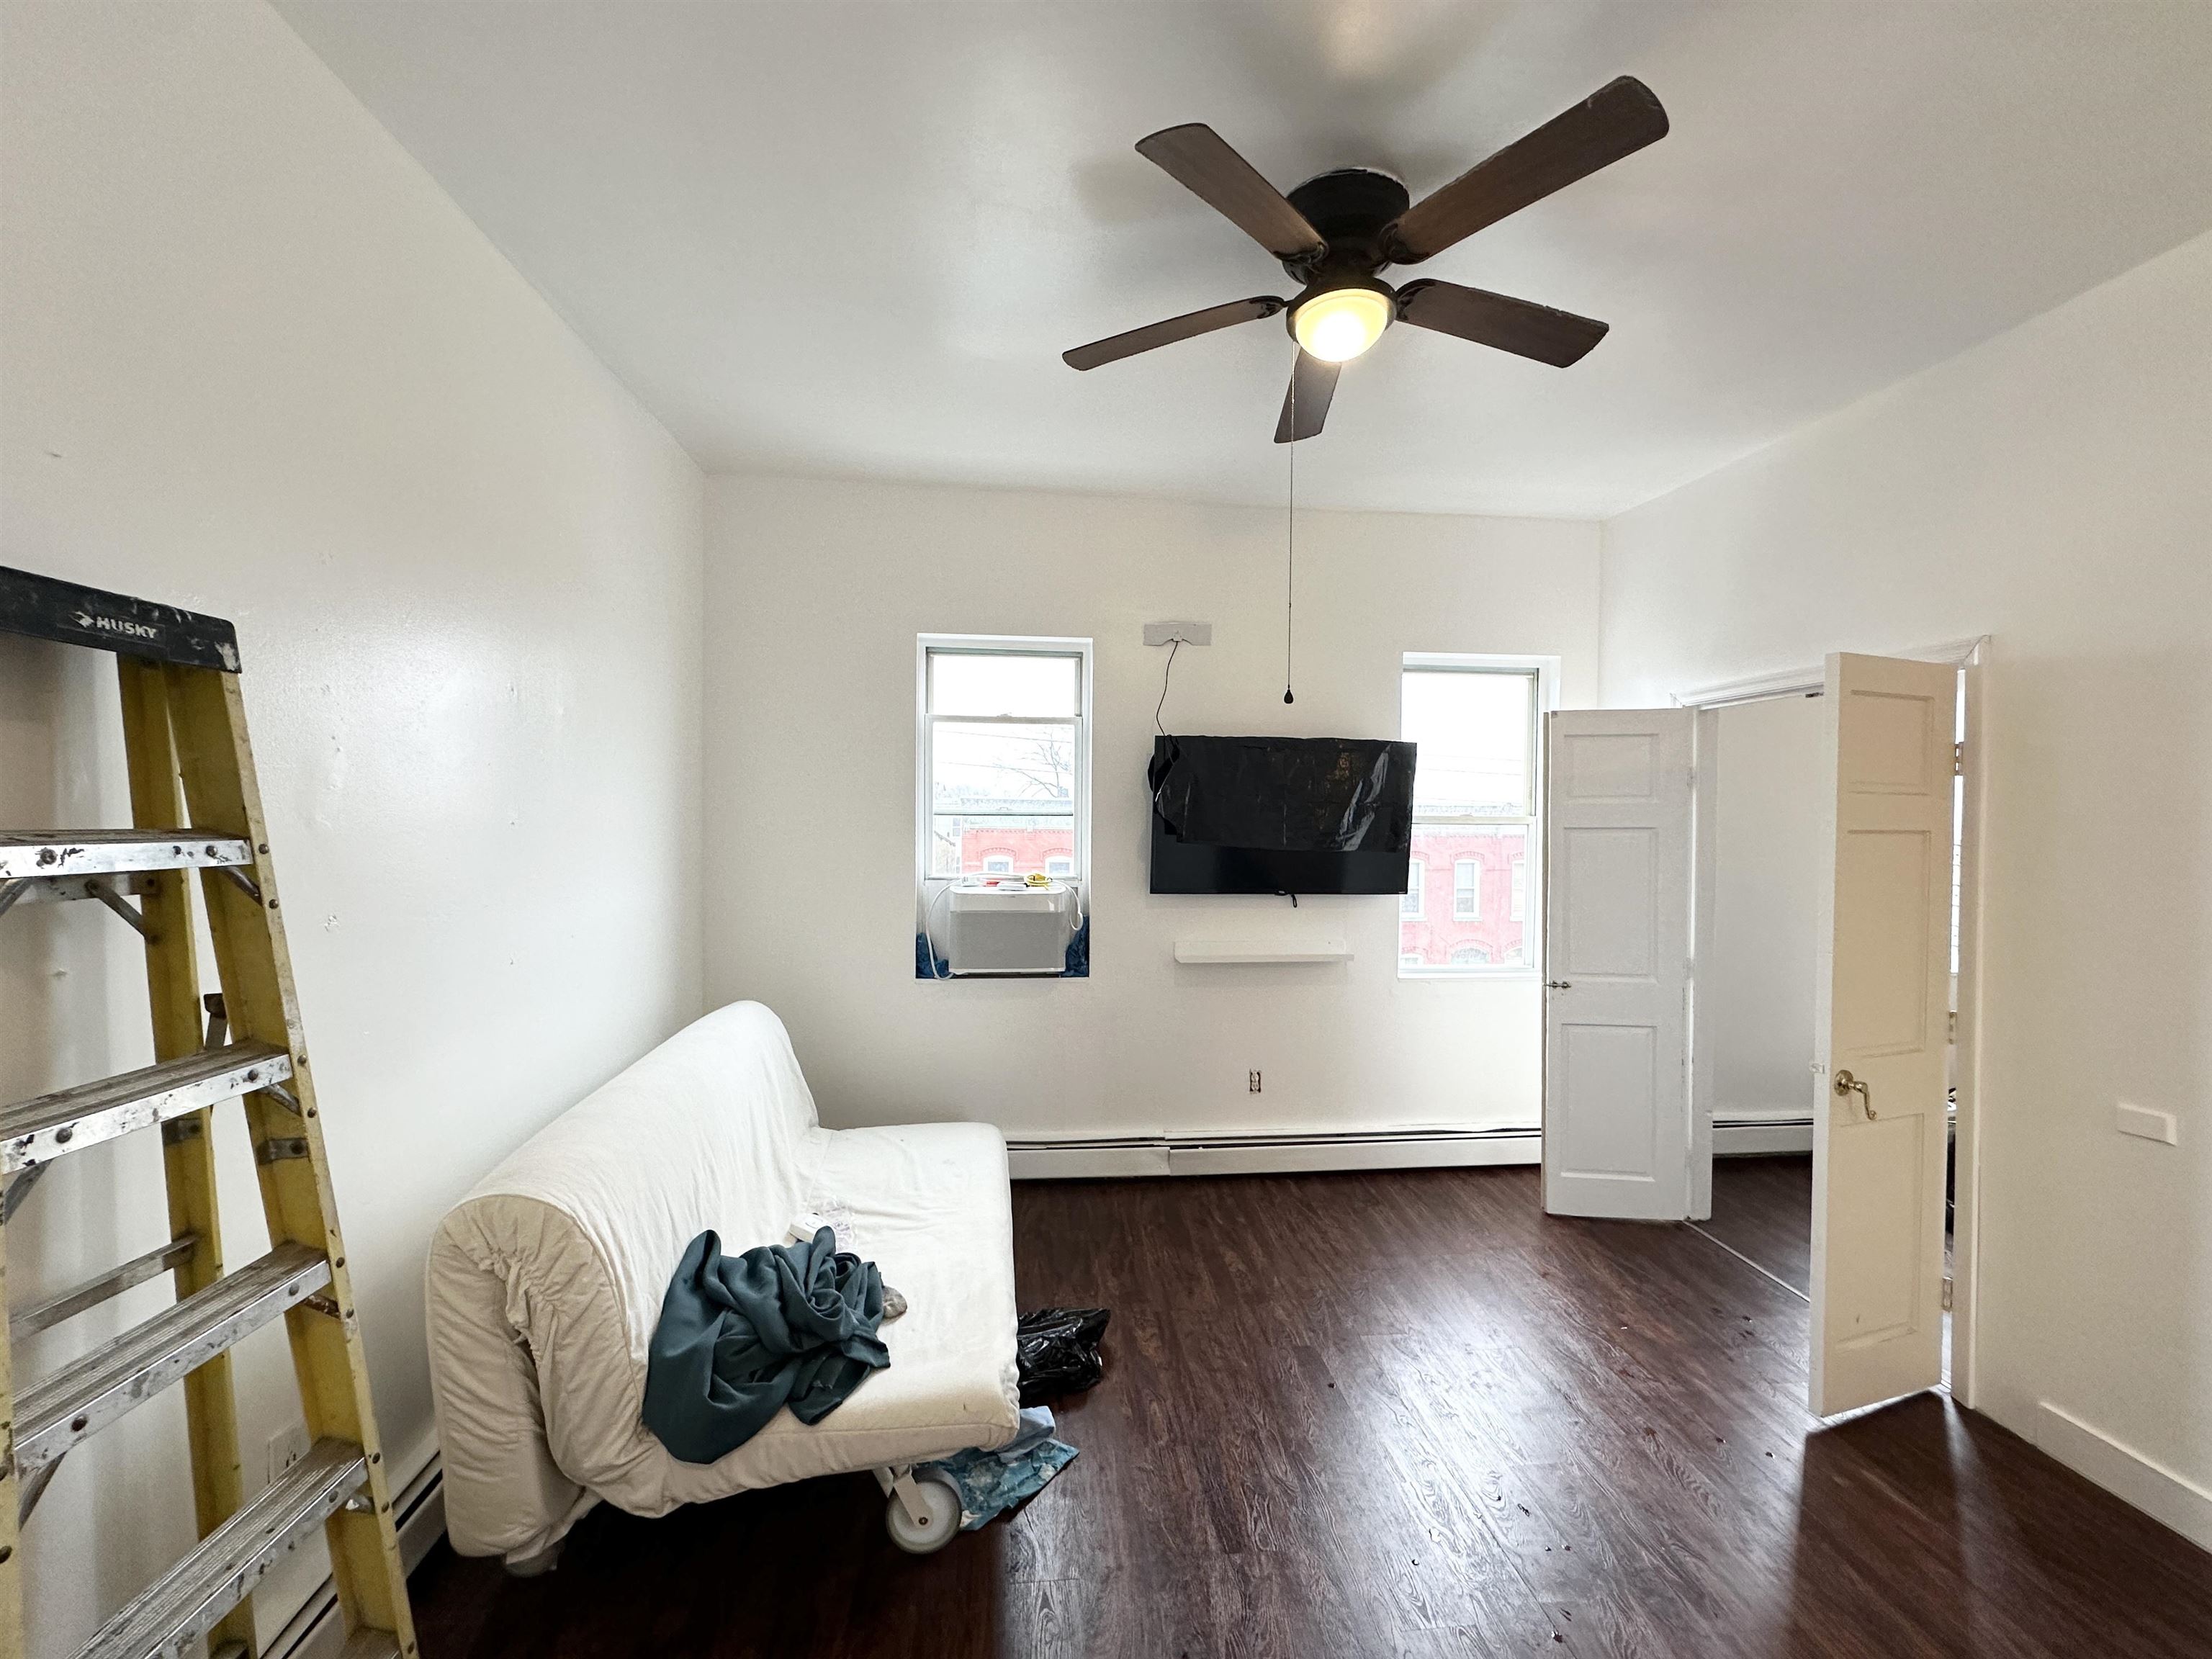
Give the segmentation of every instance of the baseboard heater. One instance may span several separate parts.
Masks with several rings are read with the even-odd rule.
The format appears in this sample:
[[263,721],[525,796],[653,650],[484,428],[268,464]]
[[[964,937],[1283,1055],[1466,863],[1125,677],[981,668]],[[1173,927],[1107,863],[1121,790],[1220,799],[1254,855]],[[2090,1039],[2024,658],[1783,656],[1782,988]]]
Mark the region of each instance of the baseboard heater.
[[1810,1115],[1786,1117],[1716,1118],[1713,1123],[1713,1151],[1716,1157],[1768,1155],[1810,1152],[1813,1146],[1814,1121]]
[[1323,1133],[1199,1133],[1121,1137],[1009,1139],[1010,1173],[1018,1180],[1274,1173],[1538,1164],[1540,1158],[1540,1134],[1534,1127],[1478,1129],[1416,1128]]
[[[282,1630],[262,1647],[265,1659],[343,1659],[348,1649],[334,1582],[327,1577]],[[394,1502],[397,1534],[404,1569],[410,1574],[446,1531],[441,1458],[434,1453],[427,1465],[403,1487]]]

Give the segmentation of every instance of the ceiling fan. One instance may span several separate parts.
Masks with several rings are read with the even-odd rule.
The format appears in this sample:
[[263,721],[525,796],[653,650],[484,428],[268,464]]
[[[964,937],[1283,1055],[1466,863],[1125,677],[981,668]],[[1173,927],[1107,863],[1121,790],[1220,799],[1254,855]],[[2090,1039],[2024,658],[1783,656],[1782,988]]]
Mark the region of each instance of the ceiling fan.
[[1563,368],[1577,362],[1607,332],[1607,324],[1515,298],[1430,278],[1395,288],[1378,276],[1382,268],[1422,262],[1482,228],[1653,143],[1668,131],[1668,117],[1655,94],[1638,80],[1624,76],[1414,204],[1401,180],[1375,170],[1346,167],[1322,173],[1282,195],[1210,127],[1200,122],[1166,129],[1139,140],[1135,149],[1229,219],[1278,259],[1301,291],[1291,301],[1267,295],[1228,302],[1127,331],[1064,352],[1068,365],[1081,371],[1216,330],[1286,312],[1286,327],[1300,348],[1274,437],[1278,443],[1306,439],[1321,432],[1342,365],[1367,349],[1395,319]]

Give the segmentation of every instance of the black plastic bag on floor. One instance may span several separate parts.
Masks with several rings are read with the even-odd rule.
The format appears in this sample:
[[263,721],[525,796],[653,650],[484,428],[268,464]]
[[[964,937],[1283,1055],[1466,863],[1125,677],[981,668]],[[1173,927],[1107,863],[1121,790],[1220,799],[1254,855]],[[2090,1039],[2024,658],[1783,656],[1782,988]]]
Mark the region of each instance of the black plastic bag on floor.
[[1111,1315],[1107,1309],[1051,1309],[1019,1315],[1017,1330],[1021,1405],[1035,1406],[1093,1387],[1103,1376],[1101,1343]]

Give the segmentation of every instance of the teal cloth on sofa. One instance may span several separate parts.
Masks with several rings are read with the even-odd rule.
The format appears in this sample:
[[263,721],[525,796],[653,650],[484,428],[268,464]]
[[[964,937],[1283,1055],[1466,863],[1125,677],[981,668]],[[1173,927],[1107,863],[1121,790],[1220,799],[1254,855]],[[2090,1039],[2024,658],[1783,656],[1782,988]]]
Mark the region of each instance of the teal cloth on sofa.
[[688,1244],[665,1295],[650,1348],[641,1419],[672,1455],[686,1462],[711,1463],[751,1438],[785,1406],[808,1425],[821,1422],[890,1357],[878,1336],[884,1306],[881,1276],[874,1265],[836,1249],[835,1231],[825,1225],[805,1243],[756,1247],[734,1256],[722,1255],[716,1232],[705,1231]]

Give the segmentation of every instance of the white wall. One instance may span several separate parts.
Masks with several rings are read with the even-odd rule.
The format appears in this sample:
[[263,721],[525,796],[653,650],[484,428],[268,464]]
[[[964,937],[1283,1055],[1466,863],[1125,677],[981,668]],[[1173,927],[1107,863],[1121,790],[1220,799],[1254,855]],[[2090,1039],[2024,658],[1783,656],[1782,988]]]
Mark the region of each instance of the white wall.
[[[1215,644],[1180,653],[1164,720],[1171,731],[1395,736],[1401,653],[1411,650],[1559,654],[1566,703],[1587,704],[1595,689],[1596,526],[1588,524],[1324,513],[1299,519],[1296,705],[1283,705],[1284,514],[1152,500],[735,476],[711,483],[708,565],[708,982],[710,1000],[757,996],[784,1016],[828,1122],[845,1124],[927,1118],[989,1120],[1016,1137],[1290,1127],[1534,1124],[1538,1109],[1540,988],[1530,976],[1476,983],[1397,979],[1395,901],[1376,898],[1163,897],[1147,896],[1147,762],[1165,652],[1140,643],[1146,619],[1211,620]],[[934,631],[1091,636],[1096,641],[1092,975],[1086,981],[926,982],[914,978],[915,636]],[[1182,967],[1170,959],[1175,939],[1264,930],[1271,936],[1348,939],[1356,960],[1334,966]],[[1247,1093],[1251,1068],[1263,1070],[1265,1094]]]
[[1800,696],[1769,700],[1717,710],[1712,939],[1698,971],[1698,1014],[1712,1021],[1713,1109],[1718,1120],[1810,1116],[1814,1028],[1814,960],[1822,842],[1821,703]]
[[[2044,1401],[2139,1455],[2106,1458],[2104,1474],[2212,1541],[2212,235],[2197,239],[2040,318],[1606,526],[1604,562],[1605,699],[1639,705],[1698,683],[1808,663],[1834,648],[1877,651],[1990,631],[1982,762],[1987,775],[1980,1358],[1984,1402],[2002,1420],[2075,1460]],[[2181,1121],[2178,1148],[2115,1133],[2117,1099],[2173,1111]],[[2148,1459],[2197,1487],[2163,1482]]]
[[[698,1010],[699,474],[689,460],[296,38],[259,4],[9,6],[0,94],[0,557],[11,564],[222,613],[239,623],[252,720],[386,1446],[402,1480],[432,1450],[418,1283],[428,1231],[452,1200],[509,1147]],[[33,1654],[63,1653],[190,1542],[180,1402],[173,1390],[70,1455],[26,1533]],[[0,922],[0,1099],[101,1075],[149,1059],[140,953],[131,935],[94,906],[21,908]],[[111,659],[0,635],[0,825],[127,822]],[[8,1229],[9,1291],[20,1305],[166,1237],[156,1143],[144,1135],[63,1161]],[[281,1334],[256,1337],[240,1361],[244,1463],[250,1485],[265,1472],[265,1437],[295,1413]],[[235,1109],[220,1115],[228,1258],[239,1264],[267,1246]],[[34,1376],[168,1299],[159,1282],[29,1345],[18,1376]],[[265,1626],[324,1571],[306,1559],[260,1602]]]

